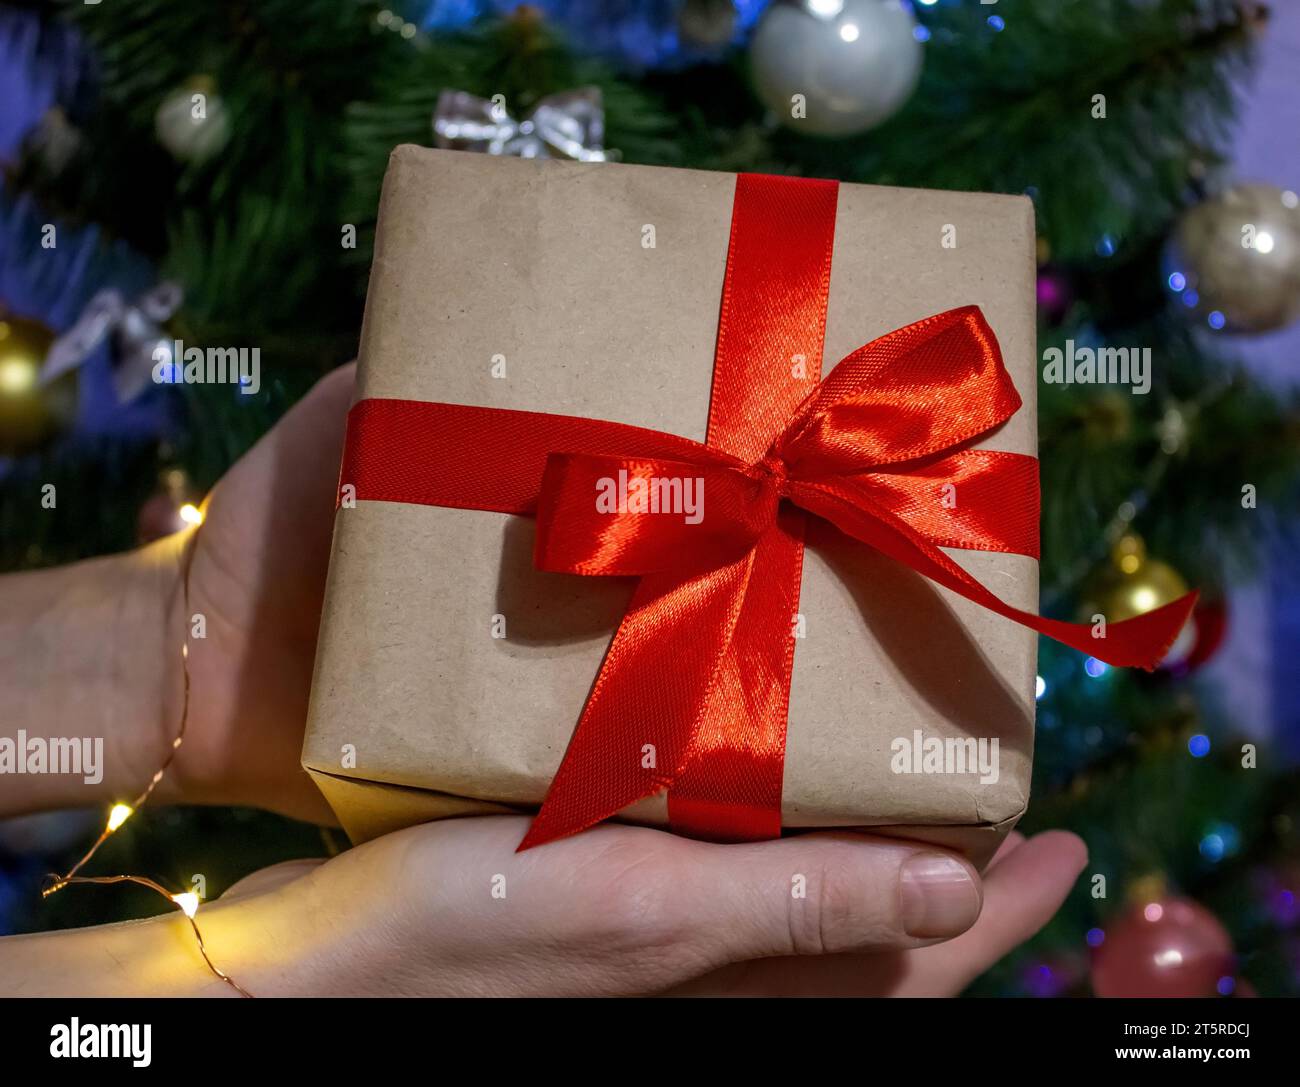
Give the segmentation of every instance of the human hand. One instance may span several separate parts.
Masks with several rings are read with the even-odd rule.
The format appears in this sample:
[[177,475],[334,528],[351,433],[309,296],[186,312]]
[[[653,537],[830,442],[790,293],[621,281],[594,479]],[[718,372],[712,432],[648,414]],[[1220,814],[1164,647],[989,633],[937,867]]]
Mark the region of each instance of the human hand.
[[[326,862],[293,862],[254,874],[203,911],[205,938],[214,957],[254,993],[385,995],[952,995],[1051,918],[1087,861],[1082,841],[1063,831],[1009,839],[982,880],[965,860],[931,846],[849,833],[811,833],[763,843],[719,846],[683,839],[658,830],[611,824],[517,855],[526,820],[493,815],[417,826],[369,842]],[[248,927],[274,935],[275,960],[249,946]],[[934,876],[930,882],[904,877],[918,867]],[[791,894],[798,876],[806,879],[806,898]]]
[[[4,574],[0,581],[0,685],[8,694],[6,730],[50,741],[80,738],[95,763],[76,773],[16,775],[0,791],[0,816],[129,800],[138,794],[162,764],[178,731],[184,685],[180,651],[194,614],[205,616],[205,637],[189,639],[190,711],[184,744],[156,790],[158,800],[257,805],[300,817],[330,819],[328,808],[299,763],[329,547],[345,419],[351,397],[353,366],[329,374],[220,480],[205,503],[206,523],[144,548],[58,567]],[[183,594],[184,558],[188,546],[194,549],[188,609]]]
[[[191,692],[186,738],[160,791],[163,798],[188,802],[255,805],[305,819],[333,821],[327,805],[299,765],[329,551],[346,414],[351,402],[355,366],[347,365],[327,375],[221,478],[204,503],[204,521],[192,543],[188,609],[180,589],[173,588],[169,625],[178,646],[194,614],[205,616],[206,637],[189,641]],[[158,740],[145,749],[158,760],[176,731],[180,710],[179,658],[172,656]],[[159,542],[154,557],[170,567],[174,587],[184,577],[184,551],[190,532]],[[138,767],[142,784],[155,768]]]

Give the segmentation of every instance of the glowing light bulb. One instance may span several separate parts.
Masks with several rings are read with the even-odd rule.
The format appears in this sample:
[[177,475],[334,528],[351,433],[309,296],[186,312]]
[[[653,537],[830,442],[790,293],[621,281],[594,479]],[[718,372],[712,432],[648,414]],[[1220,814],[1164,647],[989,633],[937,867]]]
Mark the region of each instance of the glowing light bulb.
[[35,387],[37,380],[36,366],[31,360],[16,356],[11,356],[0,359],[0,390],[8,394],[19,395],[29,392]]
[[849,22],[842,24],[839,30],[840,37],[847,43],[855,42],[860,37],[860,30],[856,23]]
[[188,524],[194,525],[198,525],[202,523],[204,519],[204,515],[202,511],[192,503],[186,503],[180,507],[179,512],[180,519]]
[[115,831],[126,822],[129,817],[134,814],[134,809],[129,805],[120,803],[113,806],[109,814],[107,824],[107,830],[111,832]]
[[187,917],[192,919],[196,914],[199,908],[200,900],[197,894],[193,892],[184,892],[170,896],[172,901],[177,904]]
[[1266,231],[1261,231],[1257,233],[1255,241],[1255,248],[1260,252],[1265,254],[1269,253],[1273,250],[1275,243],[1272,234]]
[[1133,598],[1133,602],[1140,612],[1144,613],[1151,610],[1156,606],[1157,600],[1155,592],[1151,588],[1143,587],[1135,592]]

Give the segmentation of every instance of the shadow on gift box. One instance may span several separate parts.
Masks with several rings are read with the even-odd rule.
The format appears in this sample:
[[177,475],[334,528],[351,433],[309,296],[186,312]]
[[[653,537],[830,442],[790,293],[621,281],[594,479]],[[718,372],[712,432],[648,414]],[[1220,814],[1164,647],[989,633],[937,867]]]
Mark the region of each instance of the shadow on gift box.
[[[960,622],[932,583],[912,570],[847,537],[824,521],[810,519],[807,545],[830,567],[839,585],[850,596],[864,625],[888,658],[898,678],[926,704],[935,719],[946,721],[969,736],[998,736],[1006,752],[1028,757],[1032,723],[1023,703],[991,667],[977,642]],[[538,571],[533,564],[535,521],[512,516],[504,521],[495,609],[510,618],[510,638],[497,643],[504,652],[514,647],[553,648],[611,635],[627,610],[637,581],[631,578],[587,577]]]

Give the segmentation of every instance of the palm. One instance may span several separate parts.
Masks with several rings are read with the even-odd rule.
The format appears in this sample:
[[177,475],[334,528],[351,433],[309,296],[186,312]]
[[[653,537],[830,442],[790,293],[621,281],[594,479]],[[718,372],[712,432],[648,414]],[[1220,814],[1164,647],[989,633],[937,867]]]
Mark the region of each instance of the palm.
[[190,579],[189,613],[204,615],[206,638],[190,640],[192,691],[189,729],[175,766],[178,783],[187,796],[203,801],[260,805],[299,817],[329,819],[329,811],[299,763],[330,542],[336,479],[354,372],[350,365],[331,373],[225,475],[211,493],[195,544]]
[[[610,823],[546,846],[516,854],[528,820],[513,815],[455,819],[387,834],[327,861],[295,861],[258,871],[227,891],[230,900],[283,889],[287,902],[310,902],[312,912],[329,914],[328,930],[352,933],[349,949],[359,952],[362,966],[341,990],[372,995],[467,993],[609,995],[666,992],[675,995],[954,996],[994,962],[1038,931],[1057,911],[1086,862],[1086,849],[1074,834],[1049,831],[1027,840],[1012,833],[983,877],[983,910],[972,928],[952,940],[912,949],[819,953],[805,926],[794,926],[788,916],[790,866],[805,865],[812,872],[829,863],[857,887],[855,924],[835,923],[821,930],[826,950],[843,944],[843,936],[870,929],[884,947],[893,942],[886,873],[893,870],[881,853],[899,844],[859,835],[833,835],[835,853],[815,853],[827,835],[807,835],[748,846],[708,846],[662,832]],[[760,957],[791,945],[796,928],[802,928],[804,954]],[[487,889],[499,880],[509,893],[498,900]]]

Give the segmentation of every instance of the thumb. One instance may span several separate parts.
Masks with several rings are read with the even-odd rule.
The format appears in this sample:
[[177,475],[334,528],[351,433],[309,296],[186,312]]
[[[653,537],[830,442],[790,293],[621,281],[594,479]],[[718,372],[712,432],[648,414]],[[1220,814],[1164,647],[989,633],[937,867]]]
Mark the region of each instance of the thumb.
[[935,847],[842,832],[806,834],[771,842],[724,846],[688,843],[686,847],[699,854],[696,863],[679,866],[684,878],[679,901],[695,918],[690,930],[698,935],[703,949],[730,961],[785,955],[814,955],[914,947],[960,935],[979,917],[983,896],[978,872],[963,857]]

